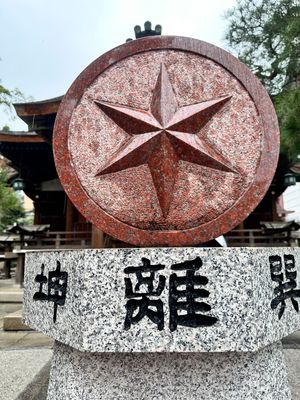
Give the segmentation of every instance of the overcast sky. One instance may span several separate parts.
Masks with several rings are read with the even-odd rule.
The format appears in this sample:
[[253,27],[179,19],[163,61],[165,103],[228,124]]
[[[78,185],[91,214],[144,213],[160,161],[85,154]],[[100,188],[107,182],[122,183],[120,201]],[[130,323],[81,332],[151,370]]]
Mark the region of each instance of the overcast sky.
[[[133,26],[142,25],[148,19],[154,25],[161,24],[165,35],[176,35],[197,38],[224,48],[225,44],[223,40],[226,22],[222,16],[226,10],[235,4],[235,0],[46,0],[0,0],[0,35],[2,43],[0,53],[0,82],[9,89],[17,87],[27,96],[32,96],[36,101],[63,95],[81,71],[97,57],[107,51],[125,42],[128,37],[134,38]],[[12,121],[4,113],[0,111],[0,128],[7,123],[13,130],[27,130],[27,125],[18,120]]]

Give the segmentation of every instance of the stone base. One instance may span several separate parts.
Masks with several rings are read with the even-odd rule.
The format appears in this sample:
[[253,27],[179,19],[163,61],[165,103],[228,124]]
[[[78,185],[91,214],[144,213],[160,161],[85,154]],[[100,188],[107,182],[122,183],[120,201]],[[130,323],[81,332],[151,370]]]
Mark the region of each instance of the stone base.
[[[300,277],[300,248],[154,248],[140,249],[113,249],[34,252],[26,254],[26,273],[23,315],[25,324],[60,342],[84,352],[100,353],[141,352],[252,352],[276,342],[300,328],[300,315],[297,311],[297,298],[293,303],[287,292],[289,287],[300,288],[297,280],[285,277],[286,270]],[[49,276],[54,273],[60,274],[60,282],[67,284],[64,289],[66,297],[57,304],[54,298],[49,298]],[[148,315],[148,307],[135,318],[144,303],[140,301],[142,297],[155,301],[152,311],[158,320],[154,322]],[[151,262],[151,267],[160,265],[160,269],[153,274],[153,294],[150,288],[145,265]],[[274,268],[282,271],[283,281],[287,283],[282,296],[276,278],[271,276]],[[172,294],[181,278],[181,295],[177,300]],[[192,272],[196,268],[195,276],[187,288],[187,274]],[[40,293],[40,284],[35,280],[43,277],[47,280]],[[179,320],[178,316],[180,312],[189,313],[185,322]],[[186,295],[190,298],[182,310],[178,309],[180,302],[186,301]],[[195,293],[197,278],[203,282]],[[132,308],[130,296],[138,302]],[[160,294],[154,294],[158,288],[161,281]],[[175,270],[179,265],[186,270]],[[138,279],[138,270],[144,271]],[[198,305],[202,311],[193,310]],[[58,267],[61,272],[54,272]],[[195,297],[191,300],[190,293]],[[277,304],[272,305],[276,298]]]
[[269,346],[257,352],[250,353],[84,353],[56,341],[54,348],[54,353],[48,395],[48,400],[96,400],[100,399],[111,400],[121,399],[140,400],[157,400],[164,399],[181,400],[185,399],[196,400],[290,400],[291,396],[288,386],[286,368],[283,362],[282,350],[280,342]]
[[18,311],[5,315],[3,319],[3,330],[6,331],[31,331],[33,330],[22,322],[22,310],[18,310]]

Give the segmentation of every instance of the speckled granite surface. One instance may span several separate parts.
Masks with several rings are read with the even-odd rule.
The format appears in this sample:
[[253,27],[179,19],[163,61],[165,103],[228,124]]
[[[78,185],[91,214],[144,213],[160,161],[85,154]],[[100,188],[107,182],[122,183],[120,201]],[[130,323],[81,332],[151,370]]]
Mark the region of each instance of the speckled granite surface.
[[[43,332],[61,342],[83,351],[96,352],[202,352],[255,351],[282,338],[300,327],[300,316],[290,298],[285,299],[286,307],[280,320],[279,317],[280,303],[275,309],[271,309],[271,302],[277,295],[273,291],[279,284],[271,279],[269,256],[281,256],[284,271],[284,255],[294,255],[298,275],[295,280],[297,291],[300,284],[300,249],[286,248],[222,248],[155,248],[151,249],[115,249],[33,252],[26,255],[26,271],[23,314],[26,324]],[[169,289],[170,273],[185,276],[185,271],[170,271],[170,265],[195,260],[199,256],[203,264],[195,274],[208,278],[208,283],[202,280],[197,289],[208,290],[208,297],[195,299],[212,307],[204,310],[201,314],[217,319],[209,326],[200,326],[194,327],[177,325],[177,329],[170,325]],[[158,330],[158,324],[145,316],[137,323],[125,328],[126,310],[130,298],[125,298],[125,278],[131,278],[134,288],[136,283],[135,274],[124,273],[124,268],[141,266],[143,257],[149,259],[153,265],[161,264],[165,265],[164,269],[156,272],[155,276],[161,275],[166,278],[164,287],[160,295],[151,299],[160,300],[163,306],[164,326],[162,330]],[[45,276],[56,268],[58,260],[61,265],[61,270],[68,272],[68,283],[65,304],[57,306],[57,321],[53,322],[53,302],[34,301],[33,297],[40,285],[34,279],[40,272],[43,263]],[[139,292],[147,291],[147,285],[141,285]],[[154,283],[154,290],[158,285],[158,278]],[[136,307],[133,314],[137,315],[139,311]],[[42,288],[46,292],[47,284]]]
[[94,353],[83,353],[68,346],[56,342],[55,347],[48,394],[48,400],[94,400],[98,399],[113,400],[119,399],[142,400],[203,400],[291,400],[290,393],[287,383],[286,369],[283,363],[281,347],[280,343],[274,344],[254,353],[220,353],[216,354],[200,353],[137,353],[133,354],[119,353],[114,354]]

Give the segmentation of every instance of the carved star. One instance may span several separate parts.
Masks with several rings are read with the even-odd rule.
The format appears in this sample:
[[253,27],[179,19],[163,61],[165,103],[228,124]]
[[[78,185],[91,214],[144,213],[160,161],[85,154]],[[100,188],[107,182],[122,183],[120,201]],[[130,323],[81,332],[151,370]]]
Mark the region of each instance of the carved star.
[[165,65],[161,64],[160,72],[153,93],[149,112],[131,107],[99,101],[94,101],[104,113],[130,136],[117,150],[106,165],[95,176],[104,175],[147,164],[150,170],[163,216],[167,217],[173,197],[174,187],[178,171],[179,160],[185,161],[225,172],[236,173],[230,162],[215,150],[211,146],[204,137],[199,137],[198,134],[202,127],[230,100],[231,96],[228,95],[179,108]]

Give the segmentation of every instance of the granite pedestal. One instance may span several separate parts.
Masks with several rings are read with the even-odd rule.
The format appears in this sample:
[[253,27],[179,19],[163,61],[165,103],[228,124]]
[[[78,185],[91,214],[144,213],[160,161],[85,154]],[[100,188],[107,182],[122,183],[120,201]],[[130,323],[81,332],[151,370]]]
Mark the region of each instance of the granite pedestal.
[[26,324],[56,339],[48,399],[190,399],[289,400],[290,396],[279,340],[300,328],[298,277],[300,262],[300,249],[284,248],[227,249],[207,248],[155,248],[149,249],[121,249],[33,252],[26,255],[26,272],[23,315]]
[[106,353],[84,353],[56,341],[53,359],[48,398],[58,400],[69,400],[73,399],[90,400],[102,399],[109,400],[121,399],[140,400],[159,400],[164,399],[181,400],[185,399],[194,400],[210,399],[221,400],[285,400],[290,398],[285,367],[282,359],[281,344],[277,343],[269,346],[257,352],[237,353]]

